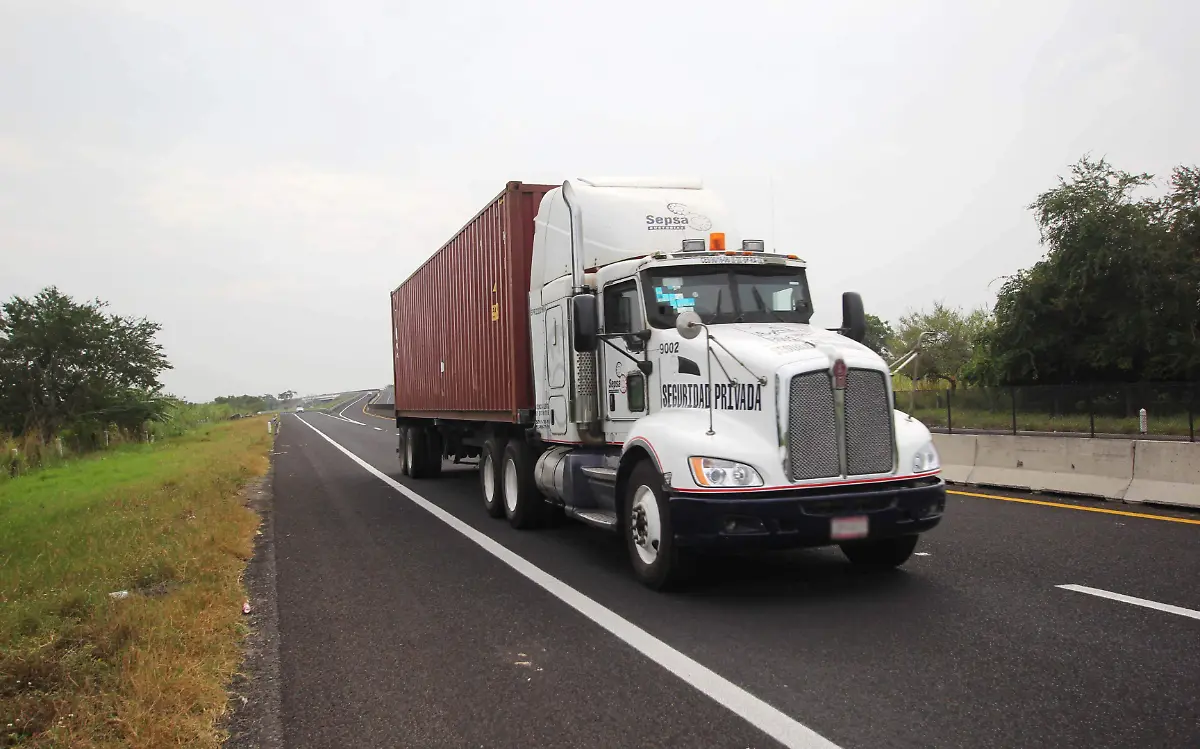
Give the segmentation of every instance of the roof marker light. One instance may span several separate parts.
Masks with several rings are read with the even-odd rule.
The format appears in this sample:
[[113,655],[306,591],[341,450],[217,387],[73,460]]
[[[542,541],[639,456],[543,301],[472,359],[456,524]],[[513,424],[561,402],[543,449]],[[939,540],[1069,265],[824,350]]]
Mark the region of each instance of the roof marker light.
[[725,251],[725,234],[722,232],[714,232],[710,233],[709,242],[709,251]]

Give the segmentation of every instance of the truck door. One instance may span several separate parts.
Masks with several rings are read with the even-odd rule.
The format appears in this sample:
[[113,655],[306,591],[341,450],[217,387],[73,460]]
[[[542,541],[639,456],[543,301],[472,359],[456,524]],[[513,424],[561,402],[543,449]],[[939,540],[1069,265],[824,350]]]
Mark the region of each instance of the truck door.
[[630,334],[646,328],[645,320],[636,281],[628,278],[605,286],[602,293],[603,325],[606,336],[618,335],[608,339],[612,345],[605,344],[601,346],[603,380],[602,395],[605,429],[609,441],[622,441],[632,422],[647,413],[647,379],[631,359],[620,352],[627,352],[640,361],[643,357],[644,343]]

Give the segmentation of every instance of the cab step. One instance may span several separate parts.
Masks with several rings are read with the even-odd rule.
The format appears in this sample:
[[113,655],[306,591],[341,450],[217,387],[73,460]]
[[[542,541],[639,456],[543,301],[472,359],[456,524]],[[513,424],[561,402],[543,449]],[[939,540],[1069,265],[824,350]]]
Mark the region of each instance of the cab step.
[[615,530],[617,523],[617,516],[615,512],[609,510],[593,509],[586,509],[578,510],[567,506],[564,510],[565,514],[595,527],[606,530]]

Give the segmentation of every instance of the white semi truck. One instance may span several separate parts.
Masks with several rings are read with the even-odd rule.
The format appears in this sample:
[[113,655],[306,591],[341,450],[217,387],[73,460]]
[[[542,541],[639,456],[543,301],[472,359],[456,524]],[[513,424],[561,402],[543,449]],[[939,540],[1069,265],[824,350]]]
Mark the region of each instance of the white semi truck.
[[767,549],[838,545],[854,564],[893,567],[908,560],[920,534],[939,524],[946,503],[938,456],[927,427],[894,408],[888,365],[861,342],[866,324],[860,298],[844,293],[842,326],[834,331],[815,327],[806,263],[796,255],[767,252],[762,240],[740,237],[720,199],[697,182],[575,179],[556,186],[513,183],[392,294],[396,413],[402,470],[414,479],[437,476],[445,458],[478,457],[483,505],[493,517],[506,517],[515,528],[534,528],[556,512],[622,536],[638,580],[660,589],[680,579],[695,555],[711,549]]

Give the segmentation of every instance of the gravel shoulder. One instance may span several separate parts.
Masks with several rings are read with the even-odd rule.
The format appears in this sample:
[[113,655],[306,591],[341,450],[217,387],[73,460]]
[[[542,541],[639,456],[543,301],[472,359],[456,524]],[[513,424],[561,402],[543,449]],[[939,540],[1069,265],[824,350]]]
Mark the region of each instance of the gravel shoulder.
[[276,596],[276,575],[273,483],[277,453],[272,453],[272,468],[265,477],[248,485],[246,489],[247,506],[259,515],[261,523],[255,545],[254,556],[247,568],[244,581],[248,592],[251,611],[245,622],[249,631],[244,641],[243,663],[230,686],[230,707],[223,729],[229,733],[224,746],[228,749],[281,749],[284,745],[281,718],[281,698],[278,611]]

